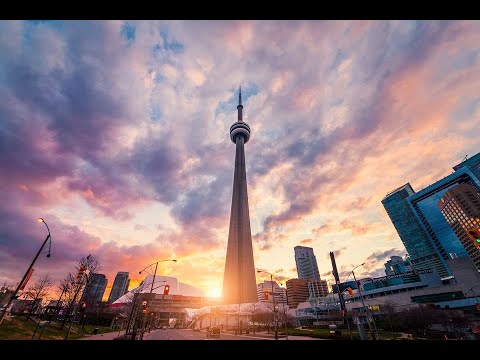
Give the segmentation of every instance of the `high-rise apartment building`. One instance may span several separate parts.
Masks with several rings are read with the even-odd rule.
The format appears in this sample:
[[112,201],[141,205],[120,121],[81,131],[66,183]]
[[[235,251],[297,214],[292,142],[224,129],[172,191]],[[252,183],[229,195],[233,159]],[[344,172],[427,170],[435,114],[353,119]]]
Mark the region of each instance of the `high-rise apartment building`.
[[119,298],[127,292],[130,281],[128,272],[118,272],[115,278],[108,300],[109,304],[113,302]]
[[480,192],[474,187],[467,183],[462,183],[448,190],[438,203],[438,207],[445,218],[466,250],[471,259],[480,272],[480,244],[469,235],[468,231],[475,229],[480,229]]
[[316,258],[313,251],[313,248],[301,246],[295,246],[294,249],[296,266],[299,279],[315,279],[320,280],[320,276],[319,272]]

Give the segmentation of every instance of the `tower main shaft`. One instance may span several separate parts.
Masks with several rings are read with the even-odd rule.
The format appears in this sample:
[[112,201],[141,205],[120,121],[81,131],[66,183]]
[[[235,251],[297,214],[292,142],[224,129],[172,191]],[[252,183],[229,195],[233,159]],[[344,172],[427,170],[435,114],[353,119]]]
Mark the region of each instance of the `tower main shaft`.
[[229,233],[225,266],[223,289],[223,299],[226,304],[257,302],[257,297],[255,273],[249,214],[246,173],[244,144],[247,143],[250,137],[250,128],[247,124],[243,122],[242,115],[243,106],[241,103],[241,89],[239,93],[238,117],[238,121],[233,124],[230,129],[230,138],[236,145],[235,165]]

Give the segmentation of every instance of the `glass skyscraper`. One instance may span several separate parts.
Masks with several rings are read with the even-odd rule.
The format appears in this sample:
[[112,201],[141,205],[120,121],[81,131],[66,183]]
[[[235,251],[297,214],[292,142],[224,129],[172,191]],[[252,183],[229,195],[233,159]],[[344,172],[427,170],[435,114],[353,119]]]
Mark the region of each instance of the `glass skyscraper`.
[[412,207],[407,199],[415,193],[409,182],[401,187],[387,194],[382,201],[382,203],[394,226],[408,253],[412,265],[415,270],[434,269],[442,277],[448,276],[449,273],[443,260],[441,260],[439,255],[414,213]]
[[97,303],[101,302],[108,282],[107,278],[104,274],[92,273],[89,281],[83,293],[81,301],[86,302],[88,308],[97,305]]
[[130,284],[129,273],[127,272],[118,272],[115,278],[109,297],[108,302],[112,303],[119,298],[125,294],[128,290],[129,282]]
[[437,205],[446,192],[458,184],[467,183],[480,190],[480,153],[455,166],[453,173],[417,192],[408,184],[389,193],[382,201],[387,212],[409,254],[414,269],[425,269],[429,267],[435,270],[443,279],[453,275],[445,261],[450,258],[469,256],[465,248],[440,211]]
[[316,258],[313,251],[313,248],[300,246],[295,246],[294,249],[296,266],[299,279],[315,279],[320,280],[320,276],[319,272]]

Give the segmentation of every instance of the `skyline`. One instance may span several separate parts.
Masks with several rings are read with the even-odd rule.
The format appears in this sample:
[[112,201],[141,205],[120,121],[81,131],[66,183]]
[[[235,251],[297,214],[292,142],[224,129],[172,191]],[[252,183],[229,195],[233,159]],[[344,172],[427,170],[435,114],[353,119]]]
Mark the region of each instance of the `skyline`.
[[48,271],[57,282],[72,270],[76,260],[91,253],[99,257],[108,280],[107,297],[117,271],[130,271],[133,288],[141,279],[138,270],[159,259],[177,258],[177,264],[161,263],[159,273],[200,288],[210,295],[222,288],[233,178],[232,147],[227,131],[236,118],[237,89],[242,85],[244,118],[253,131],[246,154],[250,214],[255,266],[276,274],[279,279],[296,278],[293,246],[302,245],[314,248],[321,277],[332,281],[329,251],[334,251],[342,280],[353,266],[366,262],[356,277],[383,275],[383,264],[392,255],[405,255],[406,251],[380,202],[387,193],[409,182],[416,192],[451,172],[453,166],[480,151],[477,140],[480,130],[478,88],[480,23],[473,21],[165,21],[0,21],[0,89],[3,99],[0,108],[0,180],[2,199],[0,206],[0,281],[18,282],[46,233],[35,218],[44,217],[52,233],[52,258],[39,257],[31,283]]

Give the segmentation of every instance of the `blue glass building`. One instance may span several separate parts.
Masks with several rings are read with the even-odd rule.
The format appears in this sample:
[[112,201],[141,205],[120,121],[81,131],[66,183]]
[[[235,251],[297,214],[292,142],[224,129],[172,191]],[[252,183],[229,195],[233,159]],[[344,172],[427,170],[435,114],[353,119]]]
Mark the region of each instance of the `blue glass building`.
[[408,182],[407,184],[387,194],[382,201],[382,203],[409,255],[412,266],[416,270],[420,270],[433,269],[442,277],[448,276],[449,274],[445,263],[441,261],[440,256],[414,213],[413,209],[407,199],[416,193]]
[[452,187],[460,183],[468,183],[480,190],[480,153],[454,167],[454,172],[440,180],[416,193],[408,183],[390,193],[381,201],[396,229],[410,256],[411,262],[415,270],[432,268],[444,279],[449,277],[453,274],[445,261],[450,258],[469,256],[464,247],[445,219],[437,206],[439,200]]

